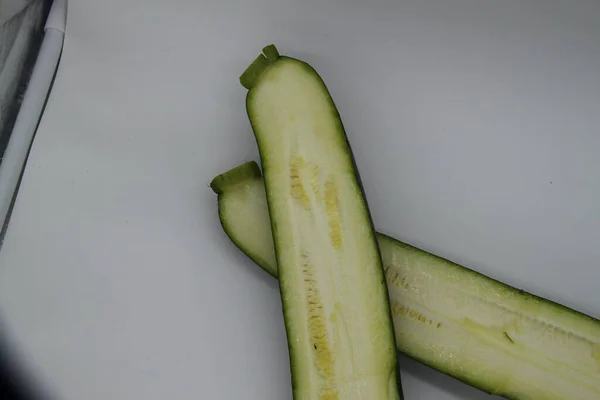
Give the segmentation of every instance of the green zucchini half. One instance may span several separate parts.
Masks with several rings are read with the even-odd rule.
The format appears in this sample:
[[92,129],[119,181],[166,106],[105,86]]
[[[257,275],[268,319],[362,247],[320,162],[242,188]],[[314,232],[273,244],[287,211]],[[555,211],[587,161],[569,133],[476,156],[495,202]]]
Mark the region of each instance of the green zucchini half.
[[242,85],[248,89],[246,107],[258,146],[262,163],[274,246],[278,268],[281,296],[290,357],[294,399],[340,400],[344,399],[399,400],[401,390],[398,383],[397,357],[391,312],[381,259],[370,215],[349,144],[340,117],[326,86],[315,70],[303,61],[280,55],[272,44],[250,65],[240,78]]
[[[377,233],[391,302],[398,350],[410,357],[486,392],[517,400],[585,400],[600,399],[600,321],[571,309],[514,288],[447,260],[428,253],[383,234]],[[221,175],[218,191],[218,211],[223,228],[235,245],[264,270],[274,277],[278,276],[264,185],[258,165],[253,161]],[[237,175],[236,182],[225,182],[226,177]]]

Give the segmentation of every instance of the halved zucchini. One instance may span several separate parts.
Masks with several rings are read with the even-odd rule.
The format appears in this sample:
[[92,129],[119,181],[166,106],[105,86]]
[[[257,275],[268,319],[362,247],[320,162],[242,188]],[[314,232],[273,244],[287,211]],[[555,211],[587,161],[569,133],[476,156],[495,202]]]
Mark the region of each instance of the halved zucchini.
[[[585,400],[600,399],[600,321],[550,301],[511,287],[478,273],[379,233],[377,237],[383,261],[392,307],[398,350],[410,357],[486,392],[517,400]],[[264,185],[257,163],[251,162],[238,167],[236,183],[220,185],[218,204],[220,219],[225,232],[237,246],[270,275],[277,277],[278,273],[272,239]],[[229,171],[221,176],[229,176]]]
[[280,55],[274,46],[268,46],[240,77],[241,84],[248,89],[246,108],[259,148],[263,167],[272,234],[278,268],[282,303],[290,355],[294,399],[318,399],[395,400],[401,398],[397,375],[397,358],[390,307],[381,259],[369,212],[340,117],[326,87],[315,70],[302,61]]

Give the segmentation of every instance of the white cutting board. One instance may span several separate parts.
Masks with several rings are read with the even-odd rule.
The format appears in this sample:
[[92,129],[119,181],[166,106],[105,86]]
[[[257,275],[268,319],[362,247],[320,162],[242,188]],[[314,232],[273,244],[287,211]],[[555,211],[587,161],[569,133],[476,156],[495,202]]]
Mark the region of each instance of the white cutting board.
[[[265,45],[274,42],[282,53],[308,61],[321,73],[339,108],[359,166],[377,229],[531,292],[599,317],[600,229],[600,2],[442,0],[437,1],[261,0],[71,0],[69,10],[66,44],[56,83],[35,141],[0,258],[0,303],[3,327],[9,332],[33,376],[65,400],[243,399],[277,400],[291,398],[287,348],[276,282],[259,271],[229,242],[218,223],[215,194],[206,186],[213,176],[258,155],[244,108],[245,92],[237,78]],[[402,377],[406,399],[490,399],[487,395],[402,357]]]

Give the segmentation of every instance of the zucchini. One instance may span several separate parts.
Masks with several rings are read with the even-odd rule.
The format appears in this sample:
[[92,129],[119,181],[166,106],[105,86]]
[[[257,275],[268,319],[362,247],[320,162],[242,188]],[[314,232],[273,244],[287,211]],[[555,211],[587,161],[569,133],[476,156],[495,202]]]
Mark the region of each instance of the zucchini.
[[262,163],[278,273],[284,319],[289,349],[292,389],[295,399],[359,399],[382,400],[399,399],[401,390],[398,383],[397,357],[391,312],[381,259],[370,215],[349,144],[339,114],[325,85],[315,70],[303,61],[280,55],[274,45],[266,47],[240,77],[241,84],[247,89],[246,108],[258,147]]
[[[393,313],[396,341],[399,351],[412,358],[486,392],[517,400],[583,400],[600,399],[600,321],[545,299],[526,293],[447,260],[433,255],[377,232]],[[271,235],[264,184],[257,163],[249,162],[237,168],[237,181],[226,183],[221,180],[218,192],[218,207],[221,223],[227,235],[250,258],[273,277],[277,277],[278,272]],[[230,171],[220,175],[227,178]]]

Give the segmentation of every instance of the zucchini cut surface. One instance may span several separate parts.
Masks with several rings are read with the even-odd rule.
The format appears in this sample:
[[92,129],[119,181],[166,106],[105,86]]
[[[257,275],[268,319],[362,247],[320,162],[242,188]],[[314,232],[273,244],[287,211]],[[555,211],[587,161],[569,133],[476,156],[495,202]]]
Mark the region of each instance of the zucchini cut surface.
[[301,60],[280,56],[274,46],[269,46],[241,76],[240,81],[248,90],[246,107],[259,149],[265,177],[266,194],[278,271],[284,317],[289,347],[294,398],[328,400],[357,399],[400,399],[400,390],[397,377],[397,357],[390,307],[381,259],[369,212],[340,117],[325,85],[315,70]]
[[[600,321],[545,299],[527,293],[377,232],[391,304],[398,350],[410,357],[486,392],[517,400],[585,400],[600,399]],[[226,233],[236,246],[273,277],[279,277],[272,240],[265,189],[256,163],[250,162],[242,166],[255,173],[224,189],[219,196],[218,204],[221,223]]]

